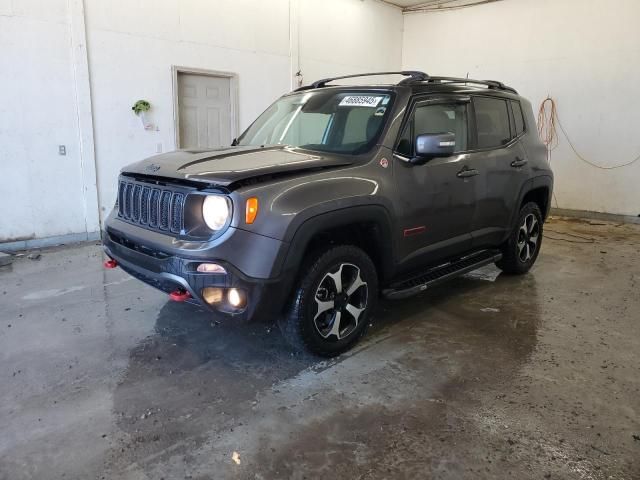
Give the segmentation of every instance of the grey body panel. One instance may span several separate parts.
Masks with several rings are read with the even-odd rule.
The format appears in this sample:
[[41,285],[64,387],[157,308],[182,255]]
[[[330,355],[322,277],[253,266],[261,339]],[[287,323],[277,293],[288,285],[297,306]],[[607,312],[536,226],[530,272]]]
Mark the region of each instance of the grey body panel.
[[360,205],[379,205],[389,210],[391,215],[395,214],[394,206],[390,199],[390,191],[393,187],[392,168],[383,169],[379,164],[379,159],[385,157],[384,151],[380,151],[368,164],[324,171],[305,175],[303,181],[298,177],[289,178],[279,181],[260,184],[240,189],[231,193],[231,197],[243,204],[246,198],[258,197],[261,212],[253,225],[244,225],[244,211],[234,215],[233,225],[264,235],[290,242],[297,227],[310,218],[327,212]]

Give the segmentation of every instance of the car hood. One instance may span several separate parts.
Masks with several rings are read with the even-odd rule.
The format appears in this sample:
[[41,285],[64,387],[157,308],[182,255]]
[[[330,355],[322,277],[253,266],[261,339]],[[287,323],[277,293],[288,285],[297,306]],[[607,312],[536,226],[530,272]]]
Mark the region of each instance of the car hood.
[[259,147],[228,147],[215,150],[183,150],[157,155],[125,167],[123,173],[139,174],[203,182],[222,186],[226,186],[239,181],[262,176],[301,172],[312,169],[346,166],[353,163],[348,157],[338,156],[315,155],[285,146],[278,145]]

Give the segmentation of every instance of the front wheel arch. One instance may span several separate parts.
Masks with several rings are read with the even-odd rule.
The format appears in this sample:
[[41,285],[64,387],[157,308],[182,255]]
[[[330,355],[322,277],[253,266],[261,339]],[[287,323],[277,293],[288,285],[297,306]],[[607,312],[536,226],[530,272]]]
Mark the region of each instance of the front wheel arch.
[[323,238],[331,239],[333,244],[352,244],[364,250],[373,260],[381,280],[390,278],[393,273],[396,249],[393,241],[392,232],[391,216],[385,207],[378,205],[365,205],[345,208],[331,211],[309,218],[298,227],[294,234],[284,257],[281,271],[284,278],[296,277],[305,257],[317,249],[318,239]]

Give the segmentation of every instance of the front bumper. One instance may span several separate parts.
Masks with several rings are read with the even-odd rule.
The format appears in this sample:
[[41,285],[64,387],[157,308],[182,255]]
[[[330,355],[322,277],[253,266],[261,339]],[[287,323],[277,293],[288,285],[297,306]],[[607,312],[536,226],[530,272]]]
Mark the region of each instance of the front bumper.
[[[280,296],[270,293],[279,291],[278,286],[280,282],[277,277],[267,278],[258,278],[247,275],[233,263],[216,255],[216,251],[220,249],[210,245],[209,248],[198,248],[192,251],[185,249],[178,252],[159,246],[153,240],[158,234],[154,232],[148,232],[110,217],[103,233],[103,246],[106,254],[117,262],[122,269],[134,277],[166,293],[181,289],[187,291],[191,297],[187,302],[197,304],[209,310],[232,315],[240,320],[249,320],[260,316],[273,314],[281,308],[276,299]],[[214,304],[207,303],[203,297],[202,290],[207,287],[218,287],[227,291],[231,288],[241,289],[246,295],[246,305],[239,309],[234,309],[225,301]],[[226,274],[197,272],[197,266],[202,263],[217,263],[225,268]],[[244,253],[243,260],[248,256]]]

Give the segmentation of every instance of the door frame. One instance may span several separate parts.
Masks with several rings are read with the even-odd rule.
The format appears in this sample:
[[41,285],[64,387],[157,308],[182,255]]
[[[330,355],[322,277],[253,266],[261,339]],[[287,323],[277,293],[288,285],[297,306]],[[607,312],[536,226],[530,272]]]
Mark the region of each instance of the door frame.
[[228,78],[230,81],[230,107],[231,131],[232,139],[238,137],[239,133],[239,112],[238,77],[237,73],[179,66],[171,66],[172,78],[173,114],[174,135],[175,149],[180,149],[179,101],[178,94],[178,78],[179,74],[190,74],[222,78]]

